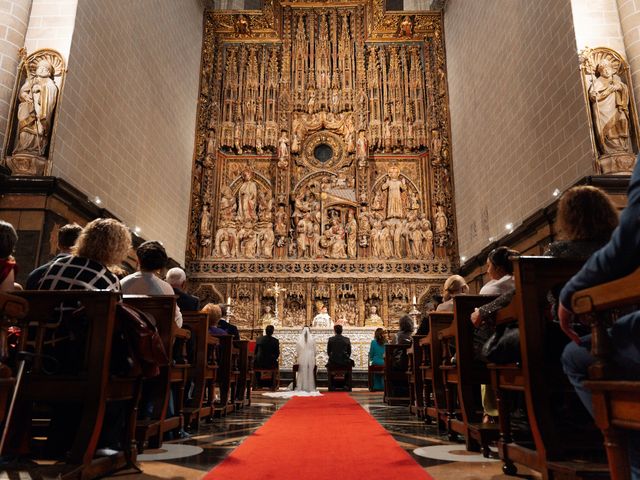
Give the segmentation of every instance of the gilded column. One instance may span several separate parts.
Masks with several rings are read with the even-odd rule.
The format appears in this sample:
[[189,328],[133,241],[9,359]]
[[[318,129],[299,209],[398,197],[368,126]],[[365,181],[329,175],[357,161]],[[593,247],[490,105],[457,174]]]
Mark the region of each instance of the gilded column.
[[5,136],[11,108],[12,95],[16,78],[17,69],[20,59],[17,51],[23,47],[29,20],[32,0],[9,0],[2,3],[2,24],[6,30],[6,35],[0,45],[0,64],[2,64],[3,75],[0,75],[0,144],[4,151]]

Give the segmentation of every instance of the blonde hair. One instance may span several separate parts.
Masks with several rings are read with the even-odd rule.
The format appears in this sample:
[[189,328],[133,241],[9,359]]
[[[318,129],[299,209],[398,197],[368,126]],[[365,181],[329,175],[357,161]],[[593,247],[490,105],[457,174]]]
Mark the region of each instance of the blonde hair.
[[443,286],[443,300],[446,301],[450,300],[452,296],[457,294],[464,293],[468,293],[468,286],[465,280],[462,276],[458,275],[453,275],[448,277]]
[[209,321],[209,326],[217,326],[218,322],[222,317],[222,311],[219,305],[212,303],[208,303],[201,309],[201,313],[207,314]]
[[114,219],[104,219],[100,218],[92,221],[85,226],[72,249],[73,255],[88,258],[106,266],[117,265],[121,263],[126,257],[131,246],[131,235],[127,227],[120,222]]

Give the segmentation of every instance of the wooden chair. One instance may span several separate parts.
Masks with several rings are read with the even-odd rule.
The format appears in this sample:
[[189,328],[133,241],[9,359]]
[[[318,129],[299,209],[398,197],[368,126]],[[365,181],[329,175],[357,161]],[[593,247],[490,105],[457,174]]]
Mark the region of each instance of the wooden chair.
[[[153,448],[159,448],[162,444],[164,433],[174,430],[180,431],[184,428],[183,411],[184,390],[189,366],[188,364],[175,365],[173,358],[173,346],[179,334],[185,339],[188,331],[179,329],[175,323],[174,316],[176,305],[176,296],[169,296],[124,295],[122,299],[125,303],[151,315],[156,321],[156,326],[169,360],[169,364],[161,366],[161,372],[159,376],[151,379],[145,380],[143,390],[144,396],[143,401],[149,400],[153,401],[153,412],[149,418],[140,418],[137,423],[136,436],[139,451],[143,452],[147,445]],[[175,390],[174,401],[174,416],[168,418],[167,411],[173,386]],[[139,409],[147,407],[142,404]]]
[[445,399],[445,392],[442,374],[440,370],[440,366],[443,360],[442,349],[442,345],[438,338],[439,332],[444,329],[451,326],[453,319],[453,313],[445,312],[429,312],[429,323],[430,327],[428,335],[420,339],[419,345],[422,351],[422,361],[419,367],[422,378],[424,410],[424,418],[427,423],[436,422],[446,426],[448,420]]
[[[492,384],[498,401],[500,436],[498,444],[499,455],[504,461],[503,472],[512,475],[516,473],[515,461],[542,473],[543,478],[554,478],[561,475],[571,478],[595,477],[604,472],[601,465],[583,460],[590,456],[586,453],[582,459],[576,461],[576,455],[589,450],[589,432],[582,431],[576,434],[571,426],[563,425],[563,419],[554,414],[555,406],[568,395],[576,399],[560,366],[559,358],[551,358],[547,347],[552,341],[552,316],[547,296],[549,291],[559,288],[578,271],[583,262],[545,257],[524,257],[514,258],[514,274],[516,286],[516,293],[510,305],[498,312],[496,316],[496,325],[517,322],[520,338],[520,362],[505,365],[491,364]],[[519,439],[512,438],[511,405],[507,398],[510,392],[521,392],[525,401],[532,443],[525,438]],[[570,439],[580,435],[579,448]],[[592,440],[591,449],[595,446]]]
[[369,365],[368,368],[368,387],[369,391],[374,391],[373,387],[374,381],[374,376],[375,374],[379,374],[384,375],[384,365]]
[[408,405],[410,401],[409,390],[409,379],[407,373],[407,351],[411,345],[385,344],[385,351],[384,390],[384,402],[390,405]]
[[[498,439],[499,433],[497,424],[482,423],[483,411],[480,399],[480,388],[481,384],[490,385],[490,374],[485,364],[475,359],[473,347],[474,327],[470,320],[471,313],[477,308],[495,299],[494,295],[459,295],[454,298],[454,320],[450,326],[439,331],[438,336],[442,343],[443,363],[439,368],[442,373],[445,393],[446,423],[450,438],[455,439],[455,432],[464,436],[467,449],[471,451],[481,451],[486,456],[490,456],[489,444]],[[452,361],[454,344],[456,362]]]
[[408,365],[407,375],[409,382],[409,411],[420,418],[424,418],[424,401],[423,380],[420,368],[422,364],[422,359],[423,351],[420,347],[419,341],[425,336],[412,336],[412,343],[407,351]]
[[625,430],[640,430],[640,381],[612,380],[615,367],[612,361],[613,352],[611,342],[606,330],[612,309],[633,307],[636,311],[640,302],[640,291],[638,287],[640,280],[640,269],[627,276],[601,285],[576,292],[572,299],[572,308],[574,312],[592,325],[592,346],[591,353],[596,358],[589,372],[590,380],[585,382],[585,386],[591,390],[595,420],[603,435],[612,480],[621,480],[630,478],[630,471]]
[[[30,470],[31,477],[56,476],[64,479],[77,478],[88,479],[100,477],[121,468],[135,466],[136,452],[134,439],[136,407],[140,391],[141,380],[139,376],[128,377],[112,375],[110,369],[114,332],[117,328],[116,306],[120,294],[111,292],[75,291],[20,291],[13,294],[29,302],[29,313],[23,318],[20,348],[34,354],[31,370],[26,374],[17,394],[17,404],[28,410],[10,420],[10,433],[24,439],[29,436],[31,417],[28,409],[35,402],[56,404],[55,411],[60,413],[65,411],[80,416],[79,426],[64,464],[38,467],[44,470],[39,473]],[[108,457],[94,458],[107,405],[117,402],[124,407],[125,424],[121,435],[124,452]],[[53,366],[43,360],[42,354],[61,356],[56,371],[48,372]],[[74,335],[61,336],[64,326],[73,326]],[[78,405],[82,405],[82,411],[78,413]]]
[[344,366],[331,365],[327,364],[328,387],[328,391],[334,391],[338,388],[341,388],[347,391],[352,391],[352,365]]
[[192,382],[192,391],[191,398],[186,400],[186,405],[184,409],[185,425],[196,428],[202,418],[213,418],[214,408],[215,387],[217,383],[218,364],[217,360],[219,339],[209,334],[209,320],[206,314],[195,312],[182,312],[184,325],[190,327],[194,344],[194,356],[189,373],[189,382]]

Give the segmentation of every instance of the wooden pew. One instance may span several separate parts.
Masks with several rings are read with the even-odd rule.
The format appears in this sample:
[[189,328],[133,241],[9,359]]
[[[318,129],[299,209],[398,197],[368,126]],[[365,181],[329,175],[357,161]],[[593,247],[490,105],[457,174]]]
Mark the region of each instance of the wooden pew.
[[[559,363],[559,357],[551,358],[549,346],[554,335],[559,335],[558,331],[553,332],[552,314],[547,296],[550,290],[559,288],[578,271],[583,262],[549,257],[522,257],[514,259],[514,274],[516,285],[516,293],[510,305],[499,311],[496,316],[496,326],[517,322],[520,336],[520,362],[508,364],[490,364],[492,383],[498,402],[500,434],[498,445],[499,455],[504,462],[503,471],[511,476],[516,473],[515,461],[542,473],[543,479],[561,476],[568,478],[595,478],[605,473],[601,465],[583,460],[590,457],[587,452],[578,461],[576,455],[589,451],[589,431],[574,432],[571,426],[561,424],[563,419],[552,413],[559,400],[568,396],[575,398]],[[511,405],[509,398],[510,392],[520,392],[524,397],[532,442],[525,438],[512,438],[513,429],[510,421]],[[580,447],[576,449],[576,440]]]
[[626,277],[574,293],[572,300],[572,308],[574,312],[592,325],[592,344],[591,353],[596,359],[589,372],[590,380],[585,382],[585,386],[592,391],[595,420],[603,435],[612,480],[621,480],[630,478],[630,470],[625,430],[640,430],[640,381],[612,379],[615,367],[612,361],[613,352],[611,342],[606,330],[612,309],[631,308],[637,310],[640,303],[640,291],[638,287],[640,280],[640,269]]
[[439,368],[443,360],[442,344],[438,337],[440,331],[451,326],[453,319],[453,313],[445,312],[429,312],[429,323],[430,327],[428,335],[420,339],[419,344],[422,351],[422,361],[419,367],[422,378],[424,410],[424,418],[427,423],[436,422],[447,426],[448,420],[445,399],[445,392],[442,373]]
[[236,386],[239,374],[238,365],[239,350],[233,346],[233,335],[213,335],[219,340],[218,371],[219,397],[214,404],[214,416],[219,417],[235,411]]
[[338,388],[341,388],[347,391],[352,391],[352,366],[350,365],[345,366],[339,365],[327,365],[328,391],[334,391]]
[[384,402],[390,405],[408,405],[410,401],[409,390],[409,379],[407,373],[407,351],[411,345],[407,344],[401,345],[395,344],[385,344],[385,351],[384,388]]
[[[141,453],[148,444],[152,448],[159,448],[162,443],[164,433],[174,430],[180,431],[184,428],[183,411],[183,401],[188,369],[189,365],[181,364],[175,366],[173,359],[173,345],[177,338],[186,338],[185,330],[179,329],[175,323],[174,316],[176,305],[176,296],[168,296],[124,295],[122,299],[125,303],[153,316],[169,360],[168,365],[162,365],[160,375],[152,379],[145,380],[143,391],[150,394],[146,397],[153,400],[153,413],[150,418],[142,418],[138,420],[136,430],[136,438],[138,442],[138,448]],[[167,417],[167,411],[173,386],[176,390],[174,401],[174,417]],[[139,410],[146,406],[140,405]]]
[[250,405],[251,387],[251,381],[253,374],[253,354],[249,350],[249,340],[234,340],[234,347],[238,349],[238,371],[237,386],[235,396],[235,401],[236,409],[241,409],[246,405]]
[[[481,451],[485,456],[489,456],[489,444],[499,438],[498,425],[482,423],[483,411],[480,399],[480,384],[490,385],[490,375],[485,363],[474,359],[473,343],[474,327],[470,320],[471,313],[477,308],[495,299],[494,295],[459,295],[454,298],[454,320],[450,326],[439,331],[438,337],[442,343],[443,363],[439,368],[442,373],[445,393],[446,423],[450,438],[455,439],[455,432],[464,436],[467,449],[471,451]],[[451,361],[454,345],[456,361]]]
[[423,352],[420,346],[420,342],[425,336],[412,336],[412,343],[407,351],[408,363],[408,367],[407,374],[409,382],[409,411],[420,418],[424,418],[424,397],[422,373],[420,367],[423,362],[422,356]]
[[[12,418],[9,427],[11,433],[24,439],[29,435],[31,418],[30,407],[35,402],[56,404],[55,412],[80,415],[79,426],[64,464],[35,467],[29,467],[31,478],[37,478],[41,475],[65,479],[76,478],[89,479],[103,476],[120,468],[135,466],[136,452],[134,439],[136,406],[139,397],[141,381],[140,376],[116,376],[109,373],[114,335],[117,328],[116,306],[120,296],[113,292],[73,291],[22,291],[13,293],[29,302],[29,313],[23,318],[20,350],[27,349],[36,355],[29,372],[25,376],[18,392],[17,403],[27,410]],[[122,405],[125,421],[121,439],[125,451],[109,457],[94,458],[107,406],[114,402]],[[61,354],[57,372],[46,372],[53,367],[41,357],[42,353],[53,355]],[[61,340],[61,325],[73,325],[73,345],[68,338]],[[78,412],[78,405],[82,405],[82,413]],[[55,339],[64,343],[51,343]],[[63,313],[65,319],[60,323]]]
[[268,380],[270,384],[268,388],[272,391],[278,390],[280,382],[280,373],[279,366],[272,368],[256,368],[254,365],[254,382],[252,388],[254,391],[264,389],[263,384]]
[[191,399],[187,400],[184,412],[186,426],[197,427],[201,418],[213,418],[215,389],[217,382],[218,365],[217,360],[219,339],[209,334],[209,320],[207,315],[199,312],[182,312],[184,324],[183,326],[188,326],[191,330],[194,340],[194,356],[189,373],[189,382],[193,382]]

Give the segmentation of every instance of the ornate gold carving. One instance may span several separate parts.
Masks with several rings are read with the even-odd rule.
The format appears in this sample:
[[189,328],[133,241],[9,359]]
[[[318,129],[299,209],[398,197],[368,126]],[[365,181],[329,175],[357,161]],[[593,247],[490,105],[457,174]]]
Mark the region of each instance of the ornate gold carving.
[[297,326],[313,322],[313,301],[322,300],[334,321],[355,328],[378,315],[391,327],[411,308],[409,297],[443,282],[456,260],[446,73],[440,13],[385,13],[382,0],[316,2],[268,2],[262,12],[206,13],[188,254],[191,279],[204,284],[213,281],[226,285],[224,293],[237,300],[236,319],[246,328],[258,327],[266,305],[275,306],[266,286],[277,282],[283,286],[281,326]]

